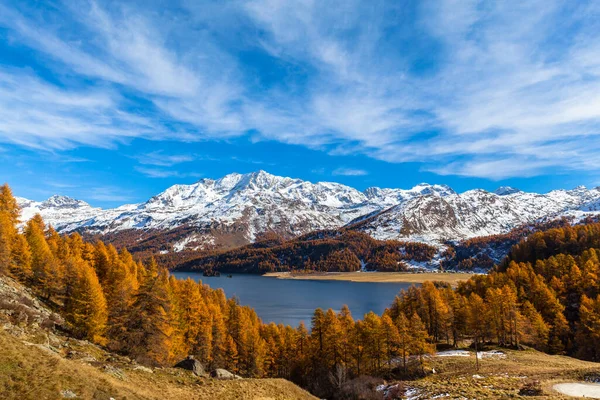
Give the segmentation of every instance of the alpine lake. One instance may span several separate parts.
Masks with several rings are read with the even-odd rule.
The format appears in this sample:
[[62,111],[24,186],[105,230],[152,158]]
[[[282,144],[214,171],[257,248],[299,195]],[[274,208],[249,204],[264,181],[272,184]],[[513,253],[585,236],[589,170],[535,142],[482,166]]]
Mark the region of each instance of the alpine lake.
[[204,277],[201,272],[173,272],[174,276],[180,279],[190,278],[196,281],[201,281],[214,289],[222,288],[228,298],[233,297],[238,298],[241,305],[246,305],[254,308],[260,318],[266,323],[272,322],[279,324],[291,325],[295,327],[302,321],[310,328],[311,318],[316,308],[321,308],[325,311],[330,308],[337,312],[341,309],[343,305],[347,305],[355,319],[362,319],[365,314],[371,311],[380,314],[391,305],[396,295],[403,289],[409,288],[414,283],[394,282],[360,282],[325,280],[306,280],[280,279],[251,274],[235,274],[229,275],[223,274],[219,277]]

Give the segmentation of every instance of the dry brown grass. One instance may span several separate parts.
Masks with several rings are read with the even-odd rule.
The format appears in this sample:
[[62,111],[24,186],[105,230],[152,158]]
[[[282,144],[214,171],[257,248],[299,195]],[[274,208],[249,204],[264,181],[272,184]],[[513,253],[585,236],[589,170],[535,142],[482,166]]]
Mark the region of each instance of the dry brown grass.
[[[501,350],[507,354],[507,359],[486,359],[480,360],[480,370],[475,371],[475,357],[433,357],[427,360],[428,366],[436,370],[436,374],[431,375],[421,380],[407,382],[407,386],[416,389],[427,398],[442,394],[450,394],[449,398],[488,399],[513,398],[534,399],[565,399],[569,398],[558,393],[552,389],[553,383],[564,382],[581,381],[587,373],[600,372],[600,364],[578,360],[569,357],[549,355],[532,350],[518,351]],[[519,390],[532,381],[540,381],[543,392],[542,396],[519,396]]]
[[436,273],[432,272],[424,273],[394,272],[335,272],[313,273],[306,274],[300,273],[297,274],[288,272],[276,272],[264,274],[264,276],[282,279],[315,280],[331,280],[361,282],[377,282],[400,283],[422,283],[426,281],[443,281],[455,286],[458,282],[467,280],[474,274],[466,273]]
[[222,381],[211,379],[197,378],[186,371],[171,369],[158,369],[153,373],[136,370],[131,366],[117,365],[124,377],[120,379],[104,371],[103,366],[96,367],[81,361],[65,359],[42,346],[24,343],[0,329],[0,398],[4,400],[20,399],[63,399],[62,391],[69,390],[84,399],[176,399],[196,399],[200,400],[225,399],[250,399],[254,400],[281,399],[316,399],[311,395],[289,382],[281,379],[248,379],[232,381]]

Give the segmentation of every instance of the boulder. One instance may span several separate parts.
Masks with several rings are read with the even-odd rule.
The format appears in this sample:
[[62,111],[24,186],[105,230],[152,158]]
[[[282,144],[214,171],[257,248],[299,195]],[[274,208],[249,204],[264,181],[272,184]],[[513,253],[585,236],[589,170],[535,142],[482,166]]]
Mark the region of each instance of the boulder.
[[211,372],[211,377],[218,379],[222,379],[227,380],[227,379],[231,380],[236,379],[242,379],[241,377],[230,372],[224,369],[216,369]]
[[187,358],[181,361],[173,367],[178,368],[185,369],[191,371],[198,376],[206,376],[206,373],[202,364],[192,356],[188,356]]
[[144,366],[138,365],[133,368],[135,370],[144,372],[149,373],[154,373],[154,371],[150,368]]

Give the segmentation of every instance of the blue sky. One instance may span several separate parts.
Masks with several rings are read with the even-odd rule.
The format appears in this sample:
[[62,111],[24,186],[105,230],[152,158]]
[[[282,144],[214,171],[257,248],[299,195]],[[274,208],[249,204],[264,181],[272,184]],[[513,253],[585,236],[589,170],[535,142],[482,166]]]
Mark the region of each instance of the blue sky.
[[371,186],[407,188],[421,182],[446,183],[459,192],[477,187],[492,190],[503,184],[534,191],[600,185],[600,2],[542,0],[493,2],[470,0],[368,1],[289,0],[133,2],[121,1],[0,1],[0,176],[18,195],[40,200],[59,192],[105,207],[144,200],[175,183],[191,183],[203,177],[216,178],[231,172],[263,171],[315,181],[333,180],[362,189]]

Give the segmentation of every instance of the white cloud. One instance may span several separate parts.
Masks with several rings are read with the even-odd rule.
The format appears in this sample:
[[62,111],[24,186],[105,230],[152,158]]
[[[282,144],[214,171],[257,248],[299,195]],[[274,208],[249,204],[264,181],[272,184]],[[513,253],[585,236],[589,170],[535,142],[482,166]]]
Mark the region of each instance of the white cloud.
[[129,194],[123,193],[123,189],[112,187],[107,186],[103,187],[99,187],[91,188],[86,189],[85,194],[85,198],[102,202],[110,202],[123,203],[132,201],[133,197]]
[[153,178],[164,178],[180,176],[178,172],[174,170],[161,169],[155,168],[151,168],[136,166],[135,170],[148,177]]
[[[42,11],[19,9],[19,5],[0,5],[0,24],[8,29],[11,44],[32,47],[57,77],[48,82],[30,70],[0,68],[0,140],[38,148],[64,149],[79,145],[106,146],[138,137],[180,140],[226,139],[252,133],[252,140],[276,140],[340,154],[359,153],[390,162],[421,162],[428,171],[500,179],[513,176],[531,176],[556,169],[595,171],[600,163],[600,30],[597,22],[600,11],[594,2],[567,3],[550,0],[528,0],[517,3],[451,0],[417,2],[416,9],[392,2],[251,0],[216,6],[209,2],[186,2],[176,11],[165,8],[160,16],[149,9],[120,4],[65,2],[60,18],[66,22],[59,27],[48,23]],[[258,68],[237,54],[265,51],[272,60]],[[261,82],[262,75],[280,63],[289,74],[269,84]],[[167,167],[187,160],[146,158],[143,164]],[[146,174],[163,175],[175,172],[147,168]],[[143,108],[131,98],[142,99]]]
[[346,176],[363,176],[368,175],[368,172],[364,170],[360,169],[348,168],[341,167],[336,169],[332,172],[332,175],[337,176],[337,175]]
[[139,116],[132,115],[120,109],[119,105],[121,97],[113,91],[99,88],[89,88],[85,91],[67,90],[43,81],[23,70],[8,69],[0,67],[0,140],[41,149],[67,149],[81,144],[103,147],[110,147],[115,140],[130,139],[136,137],[153,137],[158,131],[151,121]]
[[173,169],[150,168],[146,167],[137,166],[133,168],[140,173],[148,177],[153,178],[167,178],[176,177],[180,178],[191,177],[197,178],[202,177],[202,174],[196,173],[183,173]]
[[174,165],[192,161],[196,158],[192,155],[185,154],[177,155],[171,155],[165,154],[161,151],[155,151],[150,153],[139,155],[135,157],[140,164],[148,165],[163,166],[172,166]]

